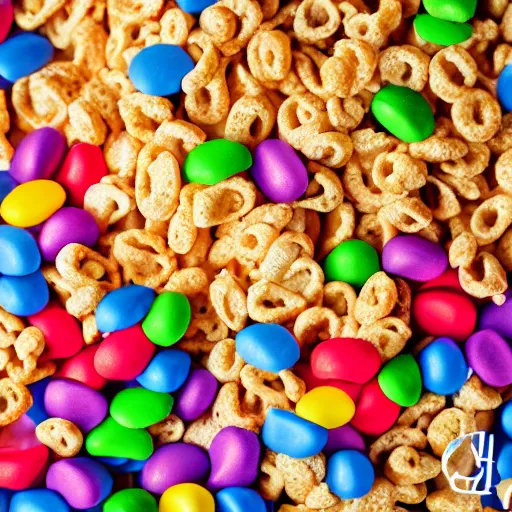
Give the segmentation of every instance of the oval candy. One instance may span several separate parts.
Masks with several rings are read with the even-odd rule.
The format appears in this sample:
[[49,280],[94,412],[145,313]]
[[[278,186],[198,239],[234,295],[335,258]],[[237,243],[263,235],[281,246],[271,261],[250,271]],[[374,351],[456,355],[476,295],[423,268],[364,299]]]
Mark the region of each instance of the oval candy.
[[432,16],[439,19],[454,22],[463,23],[471,19],[475,14],[477,4],[477,0],[423,0],[423,5],[426,11]]
[[0,204],[3,200],[18,184],[11,176],[8,172],[4,171],[0,171]]
[[47,512],[51,510],[53,512],[68,512],[71,510],[68,504],[62,496],[53,490],[47,489],[31,489],[29,490],[21,491],[14,494],[11,500],[9,512]]
[[416,404],[419,400],[421,396],[422,384],[421,374],[417,362],[411,354],[401,354],[388,362],[379,373],[378,382],[384,394],[392,401],[404,407],[408,407]]
[[361,498],[369,493],[374,483],[375,477],[373,465],[367,456],[360,452],[355,450],[342,450],[329,457],[327,465],[326,481],[330,490],[340,498],[346,500]]
[[424,290],[432,288],[447,288],[459,292],[463,295],[468,296],[460,284],[458,276],[458,270],[450,268],[440,276],[436,278],[422,284],[419,289]]
[[324,454],[328,456],[340,450],[358,450],[363,452],[366,450],[365,441],[359,432],[349,424],[340,427],[328,430],[328,441],[323,450]]
[[200,14],[203,10],[217,2],[214,0],[178,0],[178,5],[183,11],[191,14],[196,15]]
[[0,3],[0,43],[2,43],[6,38],[10,30],[14,17],[14,10],[12,5],[11,0],[7,0]]
[[505,111],[508,112],[512,111],[512,65],[507,65],[501,72],[497,82],[496,90],[499,101]]
[[480,310],[478,330],[492,329],[499,333],[500,335],[512,340],[512,293],[508,292],[507,291],[505,303],[500,306],[492,302],[491,301],[483,306]]
[[33,273],[40,269],[41,261],[41,255],[36,242],[33,236],[23,229],[7,225],[0,225],[0,274],[12,276],[24,276]]
[[50,382],[50,377],[48,377],[28,386],[27,386],[33,398],[33,403],[26,413],[26,416],[30,418],[34,422],[35,426],[49,418],[44,405],[44,397],[46,388]]
[[45,445],[39,444],[24,449],[12,450],[0,450],[2,469],[0,473],[0,488],[12,490],[22,490],[31,487],[40,477],[47,465],[49,457],[49,450]]
[[103,505],[103,512],[157,512],[157,504],[155,498],[145,490],[134,488],[127,488],[119,491],[110,496]]
[[41,271],[37,270],[36,272],[23,276],[0,276],[0,306],[10,313],[17,316],[27,316],[35,314],[43,310],[49,302],[49,291],[47,283]]
[[[9,508],[9,505],[13,492],[7,489],[0,489],[0,510],[4,510],[4,511],[8,512]],[[2,8],[0,5],[0,13]]]
[[448,46],[462,43],[471,37],[473,33],[473,28],[471,24],[467,23],[454,23],[450,21],[446,21],[432,16],[428,14],[420,14],[415,17],[413,24],[415,30],[420,38],[428,42],[444,46]]
[[204,488],[194,483],[184,483],[168,488],[162,496],[159,503],[159,512],[215,512],[215,504],[214,499],[210,492]]
[[501,480],[504,480],[512,478],[512,442],[507,442],[501,449],[498,454],[497,460],[496,462],[497,466],[496,466]]
[[185,421],[192,421],[200,417],[210,406],[213,402],[216,396],[218,387],[218,383],[216,379],[208,370],[201,368],[196,368],[191,371],[186,381],[177,394],[174,410],[176,415]]
[[216,504],[216,512],[267,512],[267,508],[264,500],[255,490],[241,487],[229,487],[223,489],[217,493],[215,498]]
[[503,405],[501,409],[499,419],[500,417],[500,425],[504,432],[508,437],[512,439],[512,401],[510,400]]
[[100,375],[97,371],[94,365],[94,361],[95,355],[100,345],[96,344],[85,348],[77,354],[66,360],[63,363],[55,375],[55,377],[67,378],[81,382],[94,389],[99,390],[103,388],[107,383],[107,379]]

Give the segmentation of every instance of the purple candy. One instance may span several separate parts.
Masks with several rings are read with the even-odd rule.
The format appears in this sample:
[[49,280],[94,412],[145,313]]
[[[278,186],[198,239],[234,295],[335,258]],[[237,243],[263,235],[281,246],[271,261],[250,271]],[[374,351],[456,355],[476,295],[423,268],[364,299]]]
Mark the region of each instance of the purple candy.
[[47,261],[55,261],[58,252],[65,246],[71,243],[78,243],[91,248],[95,245],[100,234],[99,229],[93,216],[87,211],[79,208],[71,207],[64,207],[59,210],[50,217],[44,224],[39,234],[38,241],[42,257]]
[[506,300],[504,304],[500,306],[490,302],[481,309],[479,320],[479,329],[492,329],[504,336],[512,340],[512,294],[510,291],[506,293]]
[[382,254],[382,266],[385,271],[389,273],[416,281],[424,282],[429,281],[438,277],[444,273],[448,264],[448,260],[447,255],[442,246],[429,240],[417,235],[401,235],[393,238],[385,245]]
[[190,373],[188,378],[180,390],[176,397],[173,412],[182,419],[186,421],[193,421],[203,414],[210,406],[213,402],[217,393],[218,383],[214,376],[208,370],[202,369],[193,369]]
[[469,364],[474,371],[486,384],[497,387],[505,386],[512,383],[512,348],[506,340],[496,332],[490,329],[486,329],[475,333],[467,340],[465,348],[467,359]]
[[295,151],[287,142],[277,139],[268,139],[261,142],[255,149],[251,174],[257,186],[271,201],[287,203],[297,200],[305,193],[308,185],[308,174],[305,165]]
[[205,481],[210,470],[210,462],[208,456],[204,450],[197,446],[191,444],[181,443],[175,443],[162,446],[148,459],[143,468],[141,474],[141,486],[149,492],[157,494],[163,494],[169,487],[184,483],[200,483]]
[[228,487],[248,487],[255,481],[258,473],[260,452],[260,445],[258,437],[254,432],[234,426],[230,426],[223,429],[216,435],[211,444],[209,451],[211,466],[211,473],[206,486],[211,490],[216,491]]
[[78,457],[69,459],[63,459],[52,464],[49,468],[46,478],[46,485],[48,489],[54,490],[61,494],[71,507],[81,510],[96,506],[110,494],[113,486],[113,480],[110,474],[102,464],[92,459],[85,457]]
[[102,422],[106,416],[108,411],[108,403],[104,396],[96,390],[78,381],[65,379],[55,379],[50,381],[45,391],[44,400],[44,404],[47,414],[51,417],[57,417],[66,419],[76,424],[83,432],[87,432]]
[[67,148],[66,139],[60,132],[50,127],[46,127],[34,131],[28,134],[21,142],[14,155],[9,172],[16,181],[23,183],[38,179],[50,179],[61,161]]
[[349,449],[363,451],[366,449],[364,440],[360,433],[350,425],[347,424],[340,427],[328,430],[328,441],[323,450],[326,456],[329,456],[337,451]]

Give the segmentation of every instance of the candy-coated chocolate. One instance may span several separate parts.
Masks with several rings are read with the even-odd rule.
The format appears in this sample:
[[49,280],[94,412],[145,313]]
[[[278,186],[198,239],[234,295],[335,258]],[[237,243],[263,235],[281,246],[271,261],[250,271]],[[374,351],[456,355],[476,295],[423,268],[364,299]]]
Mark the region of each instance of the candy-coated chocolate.
[[103,506],[103,512],[157,512],[157,503],[154,497],[145,490],[133,488],[134,489],[124,489],[117,492],[110,496],[105,502]]
[[96,457],[95,459],[110,467],[110,469],[114,469],[112,468],[118,467],[128,462],[128,458],[124,457]]
[[512,111],[512,65],[507,65],[501,72],[497,82],[496,90],[499,101],[505,111],[508,112]]
[[69,204],[81,208],[83,207],[85,194],[90,186],[99,182],[102,178],[108,174],[108,170],[105,161],[101,148],[87,143],[80,143],[75,145],[70,149],[59,170],[54,177],[55,181],[61,184],[66,191]]
[[0,204],[3,200],[18,184],[11,176],[8,172],[0,171]]
[[448,21],[463,23],[471,19],[475,14],[477,4],[477,0],[423,0],[423,5],[428,13],[433,17]]
[[68,512],[71,510],[67,502],[61,495],[54,491],[49,489],[32,489],[18,492],[12,497],[10,505],[9,512],[64,512]]
[[458,270],[450,268],[440,276],[434,279],[424,283],[420,286],[419,290],[424,290],[432,288],[446,288],[451,289],[457,291],[466,296],[467,296],[466,292],[462,288],[458,276]]
[[222,429],[213,440],[208,451],[211,464],[211,472],[207,482],[207,488],[214,491],[227,487],[249,487],[256,479],[259,471],[260,443],[258,437],[254,432],[234,426],[229,426]]
[[81,382],[94,389],[99,390],[103,388],[107,383],[107,379],[100,375],[95,368],[94,363],[95,354],[99,348],[99,344],[96,345],[88,346],[72,357],[64,361],[62,365],[55,375],[57,377],[67,378]]
[[415,17],[413,24],[416,32],[420,38],[428,42],[444,46],[448,46],[458,44],[463,42],[470,38],[473,33],[473,28],[471,24],[467,23],[456,23],[440,19],[427,14],[420,14]]
[[96,506],[106,498],[111,492],[113,485],[113,480],[106,468],[100,463],[88,457],[76,457],[69,459],[63,459],[53,463],[49,468],[46,478],[46,484],[48,489],[52,489],[61,494],[70,506],[81,510]]
[[64,189],[56,182],[49,180],[36,180],[18,185],[12,192],[5,197],[0,206],[0,214],[7,223],[15,226],[25,228],[35,226],[45,221],[59,209],[63,206],[66,196]]
[[210,471],[210,461],[206,452],[201,447],[181,442],[164,445],[157,449],[151,457],[146,462],[142,469],[140,478],[141,486],[148,491],[155,494],[162,494],[170,487],[184,483],[204,483],[206,480]]
[[156,295],[153,289],[141,285],[131,284],[109,292],[99,303],[96,310],[96,318],[97,326],[100,332],[112,332],[128,328],[140,322],[148,313],[154,301]]
[[26,414],[34,423],[36,425],[49,418],[44,405],[44,397],[46,388],[50,382],[50,377],[48,377],[28,386],[27,386],[32,396],[33,400],[33,404],[28,410]]
[[0,450],[0,460],[2,471],[0,471],[0,488],[12,490],[22,490],[31,487],[42,473],[47,464],[49,457],[49,451],[47,447],[41,444],[37,444],[26,449],[22,449],[14,450],[10,449],[6,450]]
[[512,439],[512,402],[510,399],[501,407],[499,419],[501,427],[503,431],[508,437]]
[[179,0],[177,3],[180,8],[185,12],[196,15],[200,14],[206,8],[215,3],[215,0]]
[[0,276],[0,306],[10,313],[19,316],[27,316],[35,314],[43,310],[49,302],[49,291],[48,286],[41,271],[37,270],[36,272],[23,276]]
[[288,455],[295,458],[303,458],[312,456],[318,454],[327,443],[328,435],[328,430],[318,425],[299,417],[292,412],[279,409],[272,408],[268,410],[265,422],[262,431],[262,438],[263,442],[270,450]]
[[328,386],[322,386],[314,389],[308,392],[297,402],[295,411],[297,415],[321,426],[328,429],[334,429],[346,424],[351,420],[355,412],[355,405],[352,399],[343,391],[337,388]]
[[384,394],[392,401],[404,407],[408,407],[416,404],[421,397],[422,383],[421,375],[419,367],[414,357],[410,354],[401,354],[389,361],[380,372],[378,378],[378,382]]
[[311,366],[313,373],[317,378],[324,379],[336,379],[363,384],[373,378],[379,369],[381,364],[381,358],[376,348],[369,342],[365,340],[356,338],[334,338],[320,343],[316,346],[311,355]]
[[241,487],[229,487],[223,489],[217,493],[215,498],[216,504],[216,512],[266,512],[267,508],[264,500],[255,490]]
[[323,450],[324,454],[328,456],[340,450],[354,450],[365,451],[365,441],[359,432],[349,424],[329,430],[327,443]]
[[275,373],[292,367],[298,360],[300,356],[300,349],[296,340],[288,330],[279,324],[264,324],[256,323],[241,330],[236,336],[236,351],[243,358],[245,362],[254,366],[257,368]]
[[119,474],[136,473],[140,472],[145,465],[146,464],[146,460],[139,461],[131,459],[127,459],[125,463],[115,467],[114,471]]
[[23,276],[34,273],[40,268],[41,260],[41,255],[36,242],[33,236],[25,230],[13,226],[5,225],[0,225],[0,274],[12,276]]
[[[0,510],[2,510],[8,512],[9,508],[9,504],[12,496],[13,495],[13,491],[6,489],[0,489]],[[0,13],[1,11],[1,5],[0,7]]]
[[497,305],[492,302],[489,302],[480,309],[478,328],[479,330],[492,329],[501,335],[511,340],[512,340],[512,293],[508,292],[507,291],[505,303],[500,306]]
[[103,422],[90,431],[85,440],[85,447],[88,453],[94,456],[99,456],[128,458],[138,460],[146,460],[153,454],[153,443],[151,435],[144,429],[127,428],[119,424],[111,417],[107,417]]
[[214,499],[210,492],[203,487],[193,483],[185,483],[171,487],[165,491],[160,500],[159,505],[159,512],[215,512],[215,504]]
[[14,11],[13,6],[11,0],[7,0],[0,3],[0,43],[2,43],[6,38],[10,30],[14,17]]
[[102,376],[110,380],[130,380],[135,378],[143,372],[151,359],[155,350],[155,346],[148,339],[139,324],[132,327],[112,333],[102,342],[94,357],[94,365],[97,372]]
[[512,442],[508,442],[503,446],[499,452],[497,459],[497,470],[501,479],[504,480],[512,478]]
[[174,409],[175,414],[185,421],[192,421],[200,417],[210,406],[213,402],[217,393],[218,383],[214,376],[207,370],[202,368],[198,368],[191,371],[186,381],[177,394]]
[[19,183],[25,183],[29,181],[41,179],[50,179],[55,172],[64,155],[67,148],[66,140],[63,134],[54,128],[48,127],[43,127],[32,132],[26,135],[16,149],[9,171],[12,177]]

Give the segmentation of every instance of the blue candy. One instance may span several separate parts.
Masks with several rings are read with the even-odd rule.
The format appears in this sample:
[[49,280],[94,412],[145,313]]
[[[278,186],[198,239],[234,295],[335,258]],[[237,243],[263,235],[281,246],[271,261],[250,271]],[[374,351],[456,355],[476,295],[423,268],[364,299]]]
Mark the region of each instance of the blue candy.
[[108,293],[100,302],[97,307],[96,314],[96,318],[97,326],[100,332],[112,332],[129,328],[141,321],[148,313],[154,301],[156,295],[153,289],[144,286],[132,284],[119,288]]
[[39,269],[41,264],[41,255],[37,244],[33,236],[23,229],[8,225],[0,225],[0,274],[12,276],[24,276],[33,273]]
[[48,286],[40,270],[23,277],[3,276],[0,277],[0,305],[9,313],[19,316],[27,316],[35,314],[41,311],[48,304],[49,298],[49,293]]
[[373,465],[366,455],[356,450],[342,450],[335,453],[329,458],[327,466],[326,481],[331,491],[342,499],[346,500],[360,498],[366,495],[371,489],[373,485],[375,477]]
[[136,473],[141,471],[147,461],[145,460],[139,460],[127,459],[126,463],[113,467],[112,470],[116,473],[122,473],[120,474],[129,473]]
[[188,13],[196,15],[200,14],[203,10],[212,5],[216,3],[217,0],[177,0],[178,6],[184,11]]
[[10,173],[1,171],[0,174],[0,204],[6,196],[17,186],[17,182],[11,177]]
[[497,83],[497,95],[500,102],[503,107],[507,112],[512,111],[512,65],[509,65],[504,68],[499,77]]
[[312,456],[318,454],[326,445],[328,438],[328,430],[320,426],[302,418],[289,411],[272,408],[268,410],[265,422],[262,431],[262,439],[265,445],[274,452],[283,453],[294,458],[303,458]]
[[223,489],[216,494],[216,512],[267,512],[267,508],[264,500],[255,490],[247,488],[237,487],[229,487]]
[[136,379],[143,387],[152,391],[164,393],[174,392],[182,386],[186,380],[189,374],[191,365],[191,356],[182,350],[168,349],[160,352],[155,355],[146,368]]
[[115,467],[120,466],[121,466],[127,462],[128,462],[129,458],[115,457],[95,457],[95,459],[107,465]]
[[503,432],[512,440],[512,400],[510,400],[504,404],[501,409],[500,421]]
[[9,82],[14,82],[19,79],[35,72],[47,64],[53,58],[53,47],[47,39],[35,33],[22,33],[3,42],[0,46],[0,75]]
[[46,388],[51,380],[50,377],[44,379],[28,386],[28,388],[32,395],[33,399],[33,404],[28,410],[26,414],[31,418],[33,422],[37,425],[42,422],[49,418],[49,416],[46,412],[44,404],[44,396]]
[[277,324],[254,324],[239,332],[236,336],[236,350],[246,363],[253,365],[257,368],[275,373],[285,369],[291,368],[298,360],[300,356],[300,349],[297,342],[287,329]]
[[13,496],[13,491],[5,489],[0,488],[0,511],[5,512],[9,511],[9,505],[12,494]]
[[63,497],[58,493],[52,490],[46,489],[31,489],[29,490],[19,491],[12,497],[10,505],[9,512],[69,512],[71,509]]
[[181,91],[181,82],[184,76],[194,68],[194,62],[190,57],[181,47],[172,45],[162,44],[158,44],[152,46],[146,47],[137,54],[132,61],[129,68],[129,76],[135,87],[140,91],[148,95],[161,96],[167,96]]
[[434,393],[442,395],[449,395],[458,392],[467,380],[469,370],[462,351],[456,343],[449,338],[439,338],[430,344],[421,351],[419,355],[419,363],[425,388]]
[[498,454],[497,461],[497,470],[499,475],[502,480],[512,478],[512,442],[508,442],[502,447]]

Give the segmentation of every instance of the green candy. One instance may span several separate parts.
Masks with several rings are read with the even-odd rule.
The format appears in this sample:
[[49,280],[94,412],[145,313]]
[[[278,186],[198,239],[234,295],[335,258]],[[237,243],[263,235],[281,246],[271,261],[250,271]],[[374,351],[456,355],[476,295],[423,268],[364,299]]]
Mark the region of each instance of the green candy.
[[372,246],[365,242],[360,240],[349,240],[343,242],[334,249],[330,253],[325,260],[324,265],[325,276],[327,281],[343,281],[357,287],[362,287],[371,276],[380,270],[379,259],[376,251]]
[[427,14],[421,14],[416,16],[413,24],[418,35],[425,41],[444,46],[448,46],[458,44],[463,42],[470,38],[473,32],[473,28],[470,24],[464,23],[455,23],[436,18]]
[[110,406],[110,414],[120,425],[132,429],[145,428],[161,421],[169,415],[172,409],[173,403],[173,398],[170,394],[157,392],[141,388],[128,388],[118,393],[114,398]]
[[181,339],[187,330],[191,320],[191,311],[190,304],[186,296],[180,293],[174,292],[166,292],[159,295],[155,300],[148,314],[142,324],[142,329],[146,335],[154,344],[167,347],[172,345]]
[[196,147],[188,154],[183,167],[184,173],[188,181],[208,185],[213,185],[247,169],[252,165],[252,159],[250,151],[242,144],[224,139],[216,139],[204,143]]
[[477,0],[423,0],[423,5],[428,13],[432,16],[439,19],[454,22],[463,23],[471,19],[475,14],[477,4]]
[[132,489],[125,489],[115,493],[104,502],[103,507],[103,512],[157,512],[157,504],[155,498],[150,493],[142,489],[134,488]]
[[379,91],[374,97],[371,105],[371,109],[373,114],[380,124],[399,139],[408,143],[419,142],[427,138],[433,134],[435,126],[434,114],[428,102],[420,93],[406,87],[399,86],[388,84]]
[[388,362],[381,371],[378,377],[378,382],[381,389],[387,398],[401,406],[408,407],[415,405],[420,399],[422,388],[422,381],[419,367],[414,357],[409,354],[404,354],[396,357]]
[[108,417],[99,425],[89,432],[86,438],[85,447],[89,454],[94,456],[126,458],[137,460],[145,460],[149,458],[153,452],[153,443],[151,435],[145,430],[141,429],[131,429],[123,426],[116,422],[112,417]]

